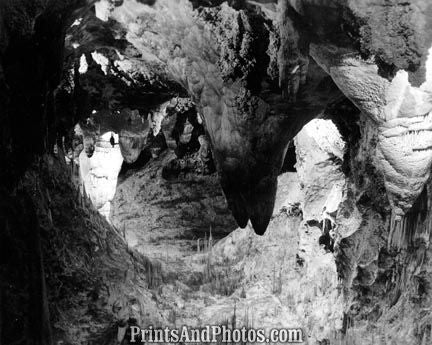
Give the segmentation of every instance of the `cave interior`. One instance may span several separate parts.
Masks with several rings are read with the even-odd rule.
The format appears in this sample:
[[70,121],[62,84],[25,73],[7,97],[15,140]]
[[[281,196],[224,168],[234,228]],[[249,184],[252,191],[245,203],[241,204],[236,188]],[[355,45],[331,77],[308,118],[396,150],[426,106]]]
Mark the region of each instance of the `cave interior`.
[[303,343],[313,345],[432,345],[432,249],[430,245],[432,221],[432,2],[425,0],[0,0],[0,345],[130,344],[132,327],[179,328],[222,324],[232,329],[301,329]]

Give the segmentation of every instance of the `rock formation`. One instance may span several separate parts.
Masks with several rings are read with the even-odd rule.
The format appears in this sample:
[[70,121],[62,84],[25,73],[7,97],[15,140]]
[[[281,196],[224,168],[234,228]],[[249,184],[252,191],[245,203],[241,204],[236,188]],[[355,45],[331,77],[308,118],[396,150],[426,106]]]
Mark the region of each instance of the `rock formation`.
[[[202,114],[211,139],[222,186],[234,215],[242,227],[251,218],[257,232],[262,233],[270,217],[275,191],[275,178],[288,142],[309,119],[318,115],[332,99],[331,93],[332,87],[316,87],[325,78],[321,70],[315,66],[315,61],[328,73],[346,96],[359,106],[365,115],[382,124],[382,133],[377,153],[377,164],[385,177],[386,188],[393,207],[396,221],[407,212],[420,193],[427,179],[430,163],[418,155],[426,155],[427,139],[427,118],[423,119],[428,113],[427,65],[428,41],[422,30],[429,27],[419,19],[430,11],[430,7],[411,4],[385,10],[377,4],[377,18],[365,19],[371,8],[354,4],[331,6],[306,1],[293,4],[288,1],[280,1],[279,8],[268,4],[243,4],[241,12],[226,5],[204,8],[196,14],[188,1],[172,2],[161,0],[150,6],[127,0],[118,7],[101,1],[97,14],[102,20],[114,19],[125,29],[127,40],[150,61],[155,63],[190,93]],[[407,139],[419,132],[422,137],[422,147],[405,148],[413,152],[409,155],[393,149],[392,138],[407,133]],[[392,38],[398,27],[393,20],[401,14],[407,24],[412,23],[410,39],[398,41]],[[390,13],[385,26],[379,31],[390,40],[384,44],[378,41],[375,28],[386,10]],[[319,9],[328,13],[328,22],[324,23],[312,13]],[[260,133],[261,141],[256,148],[251,132]],[[392,124],[394,117],[419,117],[418,120],[400,120]],[[167,20],[166,13],[176,13],[176,20]],[[267,151],[272,151],[273,158],[267,163]],[[397,52],[406,57],[392,61]],[[274,142],[261,142],[270,136]],[[423,167],[414,164],[419,160],[423,161]],[[332,97],[341,96],[336,91]]]

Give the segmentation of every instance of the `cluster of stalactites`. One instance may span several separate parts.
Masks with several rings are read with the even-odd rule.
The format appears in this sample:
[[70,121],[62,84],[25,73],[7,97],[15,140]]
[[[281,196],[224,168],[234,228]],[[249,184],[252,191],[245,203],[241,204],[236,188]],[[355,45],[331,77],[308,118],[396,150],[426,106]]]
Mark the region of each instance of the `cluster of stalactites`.
[[432,226],[432,212],[431,208],[432,196],[430,192],[430,183],[424,187],[424,188],[417,200],[409,211],[403,215],[399,215],[393,212],[391,216],[390,227],[390,233],[388,239],[388,247],[397,249],[397,250],[423,246],[428,247]]

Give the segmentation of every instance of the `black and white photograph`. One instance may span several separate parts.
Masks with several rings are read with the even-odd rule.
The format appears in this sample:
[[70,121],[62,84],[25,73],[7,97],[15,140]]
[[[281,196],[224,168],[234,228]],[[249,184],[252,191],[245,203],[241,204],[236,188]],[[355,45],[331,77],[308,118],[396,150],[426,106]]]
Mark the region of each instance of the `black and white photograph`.
[[318,345],[432,345],[432,0],[0,0],[0,345],[130,345],[137,344],[220,345],[291,344]]

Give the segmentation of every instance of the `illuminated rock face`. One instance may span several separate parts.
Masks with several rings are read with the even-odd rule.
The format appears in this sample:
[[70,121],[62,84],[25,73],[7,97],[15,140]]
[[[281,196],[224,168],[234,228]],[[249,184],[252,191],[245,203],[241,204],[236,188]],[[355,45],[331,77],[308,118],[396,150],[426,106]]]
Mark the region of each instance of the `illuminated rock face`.
[[[345,181],[345,177],[340,170],[340,164],[336,164],[335,161],[341,162],[344,154],[345,144],[334,124],[329,120],[316,119],[307,124],[294,139],[296,150],[297,161],[296,166],[298,176],[303,185],[304,201],[302,207],[304,219],[312,219],[321,220],[324,208],[331,213],[336,211],[341,200],[333,202],[331,200],[332,190],[334,195],[337,190],[343,190]],[[328,203],[324,202],[328,199]]]
[[93,204],[104,217],[108,219],[110,214],[111,202],[115,195],[117,184],[117,179],[123,162],[123,158],[118,143],[118,135],[114,135],[115,142],[117,143],[113,148],[110,142],[111,134],[108,132],[98,138],[95,144],[95,149],[92,156],[88,157],[84,150],[80,155],[79,159],[80,169],[80,175],[85,191],[90,198]]
[[[385,161],[380,169],[385,174],[388,193],[397,216],[407,212],[427,179],[428,132],[419,123],[421,117],[429,113],[428,101],[421,100],[428,92],[426,55],[430,45],[431,28],[427,19],[431,12],[431,4],[424,0],[411,0],[400,4],[369,0],[340,2],[307,0],[297,1],[281,0],[277,7],[274,1],[233,1],[221,5],[221,1],[137,1],[133,0],[117,1],[104,0],[96,2],[95,14],[91,20],[85,11],[95,2],[81,1],[56,4],[49,10],[43,5],[38,6],[37,13],[47,12],[47,18],[55,18],[56,11],[69,14],[79,7],[82,15],[70,31],[88,29],[78,40],[68,48],[75,47],[78,60],[85,54],[90,71],[93,59],[103,74],[111,74],[106,57],[118,56],[114,65],[131,84],[131,70],[140,68],[140,75],[153,75],[149,80],[155,81],[158,73],[179,85],[193,97],[204,119],[209,134],[225,194],[240,226],[252,219],[258,232],[263,232],[271,214],[269,205],[273,204],[276,177],[287,143],[309,119],[315,117],[326,104],[313,88],[310,79],[317,76],[308,53],[329,73],[343,92],[359,106],[366,115],[385,121],[376,157]],[[388,126],[401,126],[393,121],[396,111],[399,117],[419,117],[412,126],[404,126],[409,133],[403,138],[409,144],[403,149],[396,148],[396,132],[388,131]],[[356,74],[360,93],[362,86],[369,85],[369,105],[361,101],[361,95],[341,80]],[[403,88],[407,93],[400,107],[393,100]],[[423,144],[409,150],[412,134]],[[12,2],[7,1],[4,13],[13,13]],[[2,34],[2,48],[9,45],[7,35]],[[315,109],[307,109],[305,102],[317,104]],[[48,24],[38,29],[50,32]],[[305,97],[305,90],[317,98]],[[321,17],[315,16],[317,12],[327,14]],[[61,38],[56,41],[56,47],[63,42]],[[417,165],[417,160],[423,160],[425,164]],[[233,171],[238,171],[243,183]],[[378,112],[387,112],[384,118]],[[147,63],[138,64],[140,59]]]
[[127,163],[133,163],[138,159],[139,155],[144,148],[146,139],[145,137],[131,136],[127,136],[122,133],[119,137],[119,144],[122,156]]
[[[151,70],[158,70],[182,86],[192,97],[197,106],[209,135],[222,186],[231,209],[240,226],[245,226],[250,219],[258,233],[265,231],[274,201],[277,176],[287,144],[306,122],[317,116],[334,97],[340,96],[330,81],[326,87],[317,87],[325,76],[315,62],[332,78],[341,91],[381,128],[378,146],[375,153],[377,167],[385,177],[387,192],[395,215],[400,216],[407,212],[418,196],[429,176],[430,159],[428,153],[428,123],[430,84],[427,80],[426,56],[430,43],[423,33],[430,30],[423,18],[432,11],[431,6],[419,0],[408,2],[400,6],[386,6],[368,1],[341,3],[316,2],[311,0],[295,1],[258,1],[248,5],[243,2],[231,2],[232,7],[218,2],[199,2],[159,0],[151,3],[128,0],[116,3],[107,0],[97,3],[97,16],[105,21],[109,18],[121,24],[126,33],[125,39],[142,55]],[[401,18],[411,30],[409,39],[397,39],[394,33],[405,29],[396,18]],[[216,6],[195,11],[193,6],[210,5]],[[326,14],[327,21],[315,15],[318,10]],[[307,25],[314,28],[313,32],[306,30]],[[380,41],[380,37],[388,37],[387,41]]]
[[147,144],[147,140],[150,130],[148,120],[139,115],[139,111],[126,108],[119,111],[95,111],[86,121],[75,126],[75,134],[79,139],[83,141],[84,150],[89,158],[92,156],[95,149],[96,141],[101,140],[101,136],[108,132],[116,133],[115,143],[119,145],[121,153],[125,161],[129,163],[135,162],[141,152]]
[[[112,222],[118,228],[123,230],[128,246],[157,259],[163,264],[164,273],[177,279],[162,287],[160,297],[176,316],[176,323],[198,326],[209,324],[222,324],[233,314],[235,305],[237,327],[283,328],[302,327],[306,338],[312,343],[326,339],[333,333],[342,329],[344,308],[343,297],[338,291],[338,273],[334,255],[318,242],[322,232],[319,222],[325,205],[332,212],[338,212],[340,200],[329,198],[334,185],[344,185],[345,177],[340,170],[341,160],[336,159],[342,154],[344,144],[336,128],[330,120],[314,120],[296,136],[296,150],[299,157],[297,167],[298,173],[290,172],[278,176],[278,187],[275,204],[267,233],[256,237],[250,225],[243,229],[237,228],[231,216],[227,214],[226,202],[220,190],[215,174],[204,176],[199,173],[184,171],[167,179],[166,164],[176,156],[168,150],[157,160],[152,160],[141,170],[133,171],[119,184],[112,209]],[[203,247],[212,224],[213,247],[210,254]],[[189,291],[191,281],[201,286],[195,291]],[[216,278],[198,278],[210,273]],[[182,293],[186,288],[190,293]],[[225,277],[221,272],[227,272]]]
[[279,76],[272,68],[277,62],[275,56],[277,49],[268,53],[268,46],[275,38],[276,28],[270,19],[262,17],[254,11],[239,12],[225,4],[217,8],[204,9],[199,16],[188,1],[172,1],[160,0],[151,7],[132,1],[124,1],[122,5],[113,9],[110,16],[127,30],[126,39],[138,49],[146,60],[162,69],[187,90],[196,104],[210,138],[217,169],[220,174],[221,184],[231,210],[239,225],[244,227],[250,219],[254,228],[259,235],[264,232],[272,214],[276,190],[277,178],[289,140],[312,118],[318,115],[328,102],[341,95],[331,82],[327,79],[327,87],[317,87],[327,77],[316,65],[311,66],[307,85],[305,76],[302,77],[304,91],[298,98],[300,106],[292,105],[294,95],[289,96],[280,90]]
[[312,51],[316,59],[333,78],[342,91],[377,125],[379,134],[374,159],[376,166],[383,175],[390,202],[396,216],[402,216],[410,209],[422,191],[429,177],[432,160],[432,124],[431,120],[432,104],[432,56],[427,60],[425,82],[418,87],[412,86],[408,79],[408,73],[404,71],[399,71],[394,78],[390,81],[378,75],[378,67],[374,64],[352,56],[338,60],[336,65],[338,52],[316,46]]

